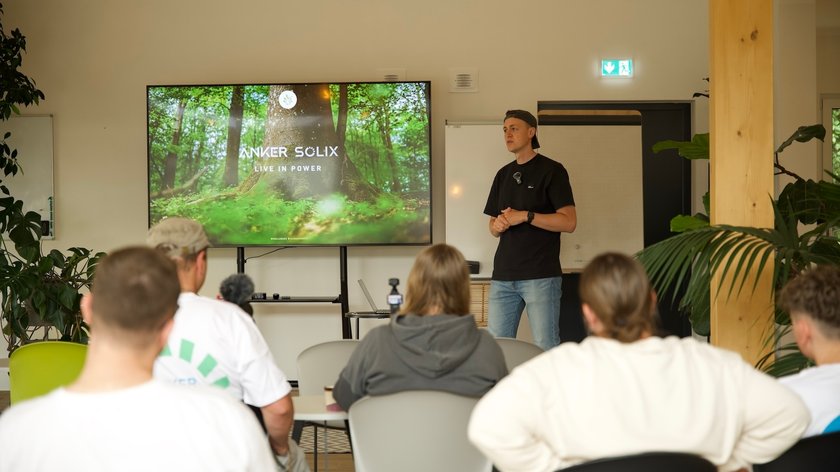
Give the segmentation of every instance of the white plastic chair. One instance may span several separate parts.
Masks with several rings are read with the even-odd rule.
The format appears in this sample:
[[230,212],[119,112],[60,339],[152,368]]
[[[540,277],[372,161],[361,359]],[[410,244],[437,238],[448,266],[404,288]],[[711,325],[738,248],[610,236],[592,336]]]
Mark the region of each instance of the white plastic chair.
[[[300,395],[324,395],[324,387],[334,385],[341,371],[346,365],[350,357],[360,341],[351,339],[329,341],[308,347],[299,354],[297,359],[298,375],[298,390]],[[346,422],[331,422],[319,423],[295,421],[292,437],[299,442],[304,425],[312,425],[314,429],[314,457],[317,470],[317,428],[346,429]],[[327,454],[327,435],[325,430],[324,435],[324,453]]]
[[492,463],[470,443],[467,437],[467,426],[472,410],[478,399],[445,392],[421,390],[400,392],[388,395],[362,398],[351,406],[349,413],[355,472],[431,472],[490,472]]
[[519,339],[503,337],[496,338],[496,341],[502,350],[508,371],[512,371],[514,367],[519,365],[544,352],[539,346]]

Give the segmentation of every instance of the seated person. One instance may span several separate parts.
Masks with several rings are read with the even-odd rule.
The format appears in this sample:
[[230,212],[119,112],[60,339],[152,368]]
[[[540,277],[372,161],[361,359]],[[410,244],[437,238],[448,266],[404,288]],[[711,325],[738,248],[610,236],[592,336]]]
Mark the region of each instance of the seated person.
[[90,327],[90,340],[83,369],[78,379],[66,388],[60,388],[47,395],[17,404],[0,416],[0,471],[109,471],[126,470],[171,471],[274,471],[277,467],[267,442],[254,417],[242,404],[219,390],[206,387],[186,388],[152,379],[153,364],[171,331],[179,293],[175,264],[148,247],[115,250],[97,265],[91,292],[82,299],[81,308],[84,319]]
[[406,301],[400,314],[392,318],[388,325],[375,328],[364,337],[339,376],[333,391],[334,398],[343,409],[348,410],[355,401],[367,395],[382,395],[409,390],[439,390],[477,398],[494,386],[508,372],[501,349],[489,333],[478,329],[473,316],[469,314],[470,300],[470,283],[467,265],[461,253],[453,247],[443,244],[438,244],[425,249],[418,256],[409,274],[406,292]]
[[811,436],[840,430],[840,268],[833,266],[818,266],[789,281],[779,296],[779,305],[790,314],[794,336],[797,344],[804,355],[815,362],[817,366],[804,370],[797,374],[779,379],[783,384],[790,388],[802,398],[811,413],[811,421],[804,435]]
[[175,261],[181,291],[173,328],[166,346],[154,365],[154,377],[172,382],[186,385],[201,384],[219,387],[237,399],[259,408],[272,447],[283,470],[309,471],[303,453],[289,436],[293,418],[293,404],[291,398],[291,387],[284,374],[276,365],[266,342],[253,320],[236,305],[225,301],[199,296],[197,292],[203,287],[207,272],[207,249],[210,243],[202,225],[190,219],[169,217],[161,221],[149,230],[146,243]]
[[727,472],[774,459],[796,441],[808,423],[808,412],[798,397],[770,377],[753,369],[737,354],[688,338],[656,337],[656,298],[642,265],[626,255],[608,253],[592,259],[580,277],[580,295],[585,321],[592,335],[580,343],[565,343],[521,365],[478,402],[467,429],[471,441],[502,471],[552,471],[593,459],[655,451],[685,452],[700,455]]

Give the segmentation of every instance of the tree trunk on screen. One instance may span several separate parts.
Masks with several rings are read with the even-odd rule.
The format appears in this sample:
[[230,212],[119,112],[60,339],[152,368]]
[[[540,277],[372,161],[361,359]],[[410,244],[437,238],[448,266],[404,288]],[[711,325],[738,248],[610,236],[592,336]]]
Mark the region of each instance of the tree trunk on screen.
[[386,159],[390,169],[391,185],[391,192],[397,194],[401,192],[401,184],[399,178],[391,136],[391,129],[389,112],[386,110],[382,110],[383,119],[381,129],[381,136],[384,148],[386,152]]
[[[261,178],[272,189],[287,199],[296,199],[320,197],[337,191],[340,177],[340,158],[335,151],[338,145],[330,104],[330,93],[328,84],[310,84],[287,86],[270,86],[269,99],[263,147],[285,147],[286,155],[259,160],[261,164],[275,166],[276,171],[262,172]],[[291,106],[291,97],[297,102]]]
[[234,86],[232,91],[228,124],[228,128],[225,167],[223,181],[223,185],[228,187],[238,185],[239,181],[238,171],[243,113],[244,91],[244,86]]
[[340,187],[341,191],[351,200],[357,201],[372,200],[380,192],[362,177],[358,169],[350,157],[345,146],[346,140],[346,136],[347,116],[349,107],[348,102],[348,92],[346,83],[339,85],[339,97],[338,118],[336,128],[336,133],[339,145],[339,150],[342,160]]
[[164,163],[164,173],[163,175],[161,189],[170,189],[174,187],[176,178],[177,170],[178,156],[175,150],[180,144],[183,125],[183,118],[187,100],[183,98],[178,101],[176,116],[176,121],[171,146],[172,150],[167,153]]

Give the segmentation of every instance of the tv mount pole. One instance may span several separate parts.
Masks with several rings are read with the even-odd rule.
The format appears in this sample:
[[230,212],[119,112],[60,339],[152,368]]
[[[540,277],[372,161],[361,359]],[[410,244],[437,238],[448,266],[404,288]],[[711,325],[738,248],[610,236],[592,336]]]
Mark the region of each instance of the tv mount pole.
[[245,256],[245,248],[241,246],[236,248],[237,260],[237,273],[244,274],[245,270],[245,265],[246,261]]
[[[347,259],[347,246],[339,246],[340,266],[340,293],[337,299],[330,299],[324,300],[323,297],[285,297],[281,300],[265,300],[263,301],[315,302],[332,301],[332,303],[340,303],[341,309],[341,326],[343,339],[352,339],[352,333],[350,319],[344,316],[349,312],[348,280]],[[245,248],[241,246],[236,248],[236,255],[237,273],[244,274],[246,261],[245,254]],[[253,303],[258,300],[252,300]]]
[[352,339],[352,333],[350,319],[344,315],[349,312],[349,307],[347,265],[347,246],[340,246],[340,293],[341,315],[342,337],[344,339]]

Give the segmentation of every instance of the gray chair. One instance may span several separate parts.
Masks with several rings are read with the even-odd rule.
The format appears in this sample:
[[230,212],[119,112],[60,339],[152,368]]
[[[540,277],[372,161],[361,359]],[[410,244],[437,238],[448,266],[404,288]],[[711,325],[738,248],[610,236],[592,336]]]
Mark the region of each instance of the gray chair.
[[502,337],[498,337],[496,340],[502,350],[504,356],[508,371],[512,371],[514,367],[519,365],[544,352],[539,346],[519,339]]
[[[324,395],[324,387],[334,385],[341,371],[346,365],[353,352],[359,344],[359,340],[344,339],[340,340],[329,341],[308,347],[299,354],[297,359],[298,375],[298,390],[300,395]],[[315,448],[314,452],[315,462],[317,469],[317,431],[319,427],[348,430],[346,422],[333,422],[319,423],[295,421],[293,428],[292,437],[298,442],[305,426],[313,426],[313,432]],[[327,436],[325,431],[324,437],[326,453],[326,440]]]
[[362,398],[353,404],[349,411],[349,419],[356,472],[426,472],[430,471],[447,472],[490,472],[492,465],[467,439],[467,426],[472,410],[478,399],[445,392],[420,390],[400,392],[388,395]]

